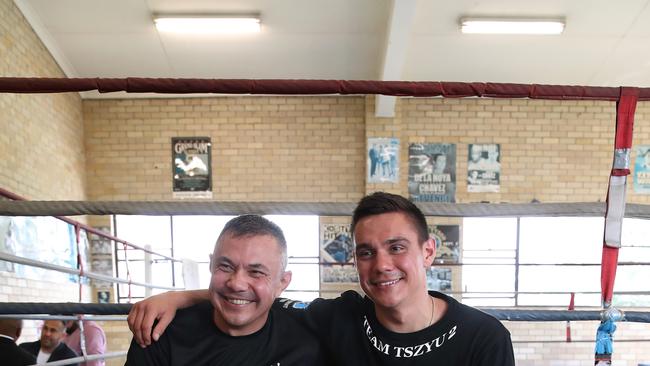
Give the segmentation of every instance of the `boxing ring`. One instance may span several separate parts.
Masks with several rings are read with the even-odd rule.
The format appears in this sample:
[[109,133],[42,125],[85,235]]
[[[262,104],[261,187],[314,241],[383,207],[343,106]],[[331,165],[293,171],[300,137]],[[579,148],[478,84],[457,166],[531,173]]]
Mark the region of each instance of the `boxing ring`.
[[[516,322],[601,321],[597,338],[609,351],[596,355],[596,361],[611,361],[612,325],[617,322],[650,323],[650,313],[637,311],[624,311],[611,306],[618,257],[622,217],[650,219],[650,205],[625,204],[625,189],[629,170],[634,114],[637,101],[650,101],[650,88],[627,88],[481,83],[405,82],[314,80],[246,80],[162,79],[131,78],[121,79],[99,79],[0,78],[0,93],[45,93],[78,92],[96,90],[102,93],[121,91],[132,93],[165,93],[182,94],[193,93],[281,95],[378,94],[392,96],[459,98],[470,97],[616,101],[617,112],[615,145],[606,203],[547,203],[513,204],[468,203],[464,204],[417,203],[426,216],[452,217],[588,216],[605,217],[601,279],[602,311],[566,310],[481,309],[501,320]],[[234,215],[247,213],[268,214],[309,214],[323,216],[350,216],[355,203],[233,202],[56,201],[28,201],[1,189],[1,194],[10,200],[0,200],[0,216],[55,216],[75,227],[77,233],[82,230],[104,237],[112,242],[157,255],[143,247],[112,236],[62,216],[83,215]],[[0,303],[0,317],[43,319],[90,319],[110,321],[122,321],[130,308],[128,304],[32,303]],[[66,268],[0,252],[0,260],[62,272],[96,280],[169,290],[175,288],[132,281],[128,278],[111,278],[84,270],[80,259],[77,268]],[[96,356],[84,353],[78,360],[51,364],[60,365],[88,360]],[[620,339],[621,342],[646,342],[650,340]],[[103,357],[123,357],[123,352]],[[93,314],[89,318],[77,314]],[[575,342],[590,342],[587,340],[571,340]],[[179,261],[162,255],[166,260]],[[51,316],[39,314],[60,314]]]

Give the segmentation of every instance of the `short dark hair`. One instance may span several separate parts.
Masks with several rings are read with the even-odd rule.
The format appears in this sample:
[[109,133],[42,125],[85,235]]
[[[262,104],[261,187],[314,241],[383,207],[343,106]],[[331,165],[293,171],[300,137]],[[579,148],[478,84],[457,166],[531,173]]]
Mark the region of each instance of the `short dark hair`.
[[366,217],[387,213],[402,213],[406,215],[416,230],[420,244],[425,242],[429,238],[428,229],[425,216],[422,212],[414,203],[399,195],[383,192],[376,192],[362,198],[359,202],[353,213],[351,227],[350,229],[353,236],[355,228],[359,221]]
[[273,237],[276,241],[280,248],[282,256],[282,269],[285,270],[287,263],[287,245],[285,237],[282,230],[278,225],[263,217],[258,215],[247,214],[238,216],[228,221],[217,239],[216,246],[218,246],[223,238],[227,235],[229,235],[234,238],[249,236],[259,236],[268,235]]

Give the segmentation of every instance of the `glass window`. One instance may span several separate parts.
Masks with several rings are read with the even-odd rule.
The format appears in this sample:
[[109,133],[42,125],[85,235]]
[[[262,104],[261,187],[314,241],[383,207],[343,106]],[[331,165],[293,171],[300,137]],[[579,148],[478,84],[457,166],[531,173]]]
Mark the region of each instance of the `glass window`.
[[[568,306],[570,299],[569,292],[576,292],[575,305],[580,306],[600,306],[600,278],[604,219],[600,217],[526,217],[520,219],[518,277],[514,260],[517,253],[516,218],[468,218],[463,220],[463,265],[462,275],[463,301],[473,305],[515,305],[507,300],[509,291],[514,291],[514,280],[518,282],[517,304],[525,306]],[[650,276],[650,226],[647,220],[635,219],[625,219],[623,224],[622,247],[619,253],[619,263],[615,285],[614,304],[618,306],[650,306],[650,296],[640,293],[644,291],[643,285]]]
[[[225,225],[233,216],[172,216],[133,216],[121,215],[116,217],[116,230],[117,236],[139,246],[151,245],[154,251],[171,256],[172,240],[173,236],[173,257],[180,259],[189,259],[198,263],[199,288],[208,288],[210,279],[209,258],[219,234]],[[318,216],[268,215],[267,218],[281,227],[287,240],[289,261],[287,270],[292,271],[292,282],[282,296],[305,301],[312,300],[319,296],[319,268],[318,261],[319,243]],[[144,257],[141,250],[127,249],[126,256],[129,261],[129,269],[133,281],[144,282]],[[167,260],[154,258],[152,268],[154,283],[171,287],[172,267]],[[121,277],[126,279],[126,271],[125,252],[120,248],[118,255],[118,269]],[[175,270],[176,286],[183,287],[183,272],[181,263],[176,263]],[[140,286],[131,286],[131,296],[136,299],[145,296],[145,290]],[[120,285],[120,297],[125,298],[128,293],[128,285]],[[154,289],[153,294],[164,291]]]

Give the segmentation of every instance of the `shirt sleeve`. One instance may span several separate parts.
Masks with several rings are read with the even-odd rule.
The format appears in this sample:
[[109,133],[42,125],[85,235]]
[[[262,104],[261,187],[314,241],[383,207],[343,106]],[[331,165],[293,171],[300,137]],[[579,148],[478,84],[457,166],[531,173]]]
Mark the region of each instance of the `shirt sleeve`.
[[145,348],[143,348],[134,341],[133,339],[128,351],[125,366],[140,366],[144,365],[151,366],[171,366],[171,360],[167,351],[168,349],[168,345],[164,336],[158,341],[153,343]]
[[490,341],[483,343],[477,351],[477,361],[475,364],[478,366],[515,366],[515,362],[513,349],[509,331],[499,324],[499,327],[495,327],[492,331],[492,335],[484,338]]
[[[97,327],[89,327],[84,330],[86,342],[86,351],[88,355],[104,354],[106,349],[106,340],[105,335],[102,329]],[[103,366],[106,362],[102,360],[93,360],[86,363],[87,366]]]

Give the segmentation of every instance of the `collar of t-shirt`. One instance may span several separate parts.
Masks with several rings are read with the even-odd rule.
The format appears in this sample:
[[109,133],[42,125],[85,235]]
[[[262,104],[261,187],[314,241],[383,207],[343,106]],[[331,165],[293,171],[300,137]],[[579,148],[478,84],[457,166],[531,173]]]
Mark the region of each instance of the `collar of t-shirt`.
[[13,342],[15,342],[14,338],[10,336],[2,334],[0,334],[0,338],[5,338],[9,339]]
[[42,351],[40,349],[37,357],[37,364],[46,363],[51,355],[51,353],[47,353]]

